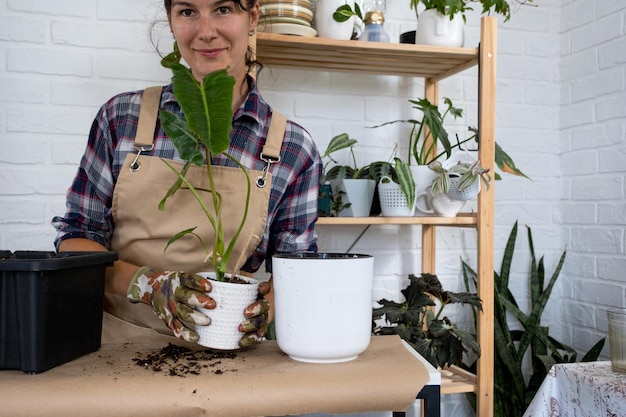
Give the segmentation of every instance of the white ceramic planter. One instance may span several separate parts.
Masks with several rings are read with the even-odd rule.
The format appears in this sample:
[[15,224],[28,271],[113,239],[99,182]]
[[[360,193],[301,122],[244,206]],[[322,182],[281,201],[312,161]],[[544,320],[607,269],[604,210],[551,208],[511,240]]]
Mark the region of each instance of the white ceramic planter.
[[418,44],[442,46],[461,47],[464,45],[464,21],[460,14],[456,15],[452,20],[447,16],[442,15],[434,9],[430,9],[422,11],[419,15],[417,26],[415,43]]
[[214,272],[203,272],[198,275],[211,279],[212,291],[208,294],[216,301],[216,309],[197,308],[211,319],[211,324],[207,326],[194,326],[200,338],[198,344],[210,348],[222,350],[232,350],[239,349],[239,341],[243,335],[238,329],[239,324],[246,320],[243,314],[245,308],[257,300],[259,282],[252,278],[237,276],[239,278],[248,282],[250,284],[233,283],[216,281]]
[[336,22],[333,18],[333,14],[337,8],[347,3],[345,0],[317,0],[314,17],[315,23],[315,27],[318,37],[322,37],[341,40],[350,40],[354,29],[354,16],[350,17],[346,22]]
[[275,320],[277,343],[280,349],[296,361],[326,363],[346,362],[353,359],[366,350],[370,343],[372,319],[373,256],[367,255],[320,253],[275,254],[272,260],[272,269],[275,303]]
[[339,191],[343,191],[342,199],[343,203],[350,203],[350,207],[341,210],[338,215],[340,217],[369,217],[376,184],[374,180],[362,179],[335,179],[329,181],[331,186],[332,193],[335,194]]
[[449,190],[447,194],[451,199],[459,201],[465,201],[473,199],[477,197],[480,191],[481,187],[481,181],[479,177],[472,185],[462,190],[459,190],[459,183],[462,177],[450,177],[450,186]]

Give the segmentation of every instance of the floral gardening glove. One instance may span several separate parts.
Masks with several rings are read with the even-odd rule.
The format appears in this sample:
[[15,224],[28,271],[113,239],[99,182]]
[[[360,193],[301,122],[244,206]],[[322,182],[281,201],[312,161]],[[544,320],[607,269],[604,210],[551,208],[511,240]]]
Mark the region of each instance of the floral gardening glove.
[[210,325],[210,318],[194,308],[201,307],[212,310],[216,305],[215,301],[204,293],[212,291],[212,286],[208,280],[200,276],[184,272],[156,272],[144,266],[135,273],[128,288],[127,297],[133,302],[142,302],[151,306],[159,318],[163,320],[172,331],[176,337],[192,342],[198,342],[199,336],[195,332],[185,326],[183,322],[194,323],[200,325]]
[[240,347],[244,348],[255,344],[261,340],[265,332],[267,325],[268,314],[270,307],[270,303],[263,297],[270,292],[270,284],[267,282],[263,282],[259,284],[257,301],[244,309],[244,316],[248,319],[239,325],[239,331],[246,333],[240,340],[239,343]]

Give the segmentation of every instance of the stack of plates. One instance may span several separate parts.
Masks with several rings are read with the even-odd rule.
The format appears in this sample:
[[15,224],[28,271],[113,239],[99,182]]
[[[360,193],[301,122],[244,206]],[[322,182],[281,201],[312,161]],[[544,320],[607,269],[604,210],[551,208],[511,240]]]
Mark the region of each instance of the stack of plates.
[[296,35],[302,36],[315,37],[317,33],[312,27],[313,15],[313,7],[310,0],[260,0],[260,6],[261,14],[258,26],[258,31],[263,32]]

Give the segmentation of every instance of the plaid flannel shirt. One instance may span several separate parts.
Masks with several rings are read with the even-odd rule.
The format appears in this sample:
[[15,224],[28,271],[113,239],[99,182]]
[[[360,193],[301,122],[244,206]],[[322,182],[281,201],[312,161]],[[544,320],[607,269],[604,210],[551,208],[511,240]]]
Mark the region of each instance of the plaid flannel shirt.
[[[116,182],[127,153],[135,152],[133,145],[137,127],[142,91],[122,93],[112,98],[101,107],[92,125],[86,149],[73,182],[67,194],[67,210],[64,217],[54,217],[52,223],[58,232],[55,242],[57,248],[62,240],[70,238],[86,238],[98,242],[109,249],[114,226],[111,207]],[[243,269],[252,272],[257,270],[266,259],[266,270],[271,271],[271,254],[299,251],[317,251],[317,239],[314,226],[317,219],[317,205],[318,187],[322,166],[320,155],[309,133],[296,123],[288,121],[281,152],[281,162],[271,165],[272,181],[267,224],[263,238]],[[249,169],[262,170],[266,165],[259,157],[268,131],[271,118],[271,108],[260,95],[253,79],[249,77],[250,93],[233,118],[233,128],[228,152]],[[174,146],[157,121],[153,150],[148,154],[170,159],[181,160]],[[160,108],[180,115],[182,111],[172,92],[172,88],[170,84],[163,89]],[[237,166],[224,156],[219,155],[212,159],[214,165]]]

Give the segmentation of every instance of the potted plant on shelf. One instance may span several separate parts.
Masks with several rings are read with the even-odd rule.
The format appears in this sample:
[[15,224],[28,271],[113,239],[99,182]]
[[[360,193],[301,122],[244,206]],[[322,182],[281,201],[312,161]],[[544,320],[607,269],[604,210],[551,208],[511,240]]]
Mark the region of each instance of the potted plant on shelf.
[[[473,10],[472,3],[480,4],[482,14],[490,15],[492,12],[504,16],[504,22],[508,21],[511,16],[510,1],[502,0],[410,0],[410,8],[414,10],[417,21],[417,29],[415,39],[415,44],[462,47],[464,42],[464,27],[467,12]],[[533,0],[514,0],[515,3],[522,4],[532,3]],[[421,4],[423,11],[419,11]]]
[[462,367],[463,355],[470,352],[479,357],[481,351],[474,336],[453,324],[447,316],[442,316],[445,307],[451,304],[460,304],[482,309],[482,302],[475,293],[457,293],[444,290],[441,283],[436,275],[423,273],[419,276],[409,275],[409,285],[401,291],[405,299],[400,302],[391,301],[384,299],[377,302],[382,306],[374,309],[373,315],[374,321],[373,327],[375,335],[398,335],[408,343],[429,362],[436,367],[443,368],[453,365]]
[[[178,192],[191,192],[215,234],[214,242],[207,242],[196,231],[196,227],[183,230],[169,240],[164,250],[183,237],[191,236],[197,239],[206,252],[206,259],[199,259],[199,264],[209,263],[213,271],[200,274],[213,280],[212,296],[219,306],[214,310],[202,310],[212,321],[210,326],[195,326],[200,337],[199,344],[218,349],[236,349],[241,335],[236,326],[243,320],[243,309],[257,299],[259,281],[236,275],[236,271],[227,271],[228,262],[247,218],[251,183],[248,171],[240,162],[225,152],[229,145],[232,126],[232,99],[234,80],[225,70],[216,71],[207,75],[201,83],[196,80],[190,69],[179,62],[180,56],[175,43],[174,51],[164,58],[160,64],[173,71],[172,81],[174,94],[182,109],[184,118],[162,109],[159,114],[163,128],[174,144],[184,162],[181,167],[175,166],[170,162],[163,160],[176,176],[176,180],[159,204],[159,210],[164,209],[168,199]],[[210,163],[212,156],[222,153],[238,166],[247,183],[245,198],[241,203],[243,207],[243,215],[240,220],[229,217],[229,221],[238,221],[239,225],[229,242],[225,237],[221,194],[214,186],[214,168]],[[202,167],[210,188],[208,202],[203,199],[195,185],[185,176],[193,165]],[[241,296],[224,295],[225,291],[242,291],[246,294]],[[226,314],[235,314],[235,319],[222,317]],[[220,328],[222,323],[231,327],[225,330]]]
[[[376,183],[370,173],[369,165],[359,168],[357,165],[353,147],[359,142],[355,139],[350,138],[346,132],[332,138],[322,158],[327,159],[323,167],[323,173],[320,179],[320,203],[324,204],[324,197],[328,195],[329,212],[325,213],[322,207],[320,212],[329,216],[352,217],[366,217],[370,214]],[[341,164],[330,155],[344,149],[349,149],[349,156],[353,164],[347,165]],[[335,165],[330,166],[331,162]]]
[[471,163],[463,162],[459,162],[446,169],[439,161],[434,161],[429,164],[429,168],[433,170],[437,175],[431,186],[431,193],[434,197],[438,194],[446,194],[453,200],[465,201],[475,198],[480,191],[481,182],[489,189],[491,178],[489,170],[482,167],[478,160]]

